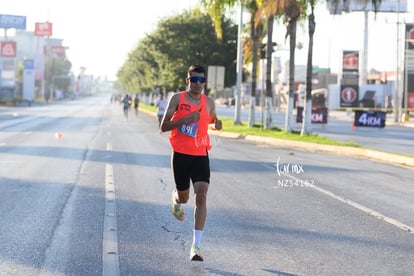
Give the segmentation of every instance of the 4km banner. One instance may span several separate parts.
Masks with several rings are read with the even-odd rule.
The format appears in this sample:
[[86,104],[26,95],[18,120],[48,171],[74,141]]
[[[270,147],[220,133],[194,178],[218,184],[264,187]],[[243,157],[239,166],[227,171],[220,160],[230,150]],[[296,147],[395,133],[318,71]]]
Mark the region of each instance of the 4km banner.
[[355,113],[354,122],[354,126],[373,127],[385,128],[386,116],[386,112],[380,111],[374,111],[356,110]]
[[[327,124],[328,118],[328,108],[322,107],[313,107],[311,111],[311,123],[318,124]],[[297,107],[297,113],[296,122],[298,123],[302,123],[303,121],[303,114],[304,108],[302,107]]]

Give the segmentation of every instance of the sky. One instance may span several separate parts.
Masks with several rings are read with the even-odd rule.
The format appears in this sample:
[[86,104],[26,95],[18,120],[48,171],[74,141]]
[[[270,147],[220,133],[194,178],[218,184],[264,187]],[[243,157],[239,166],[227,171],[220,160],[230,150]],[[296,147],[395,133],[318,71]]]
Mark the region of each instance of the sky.
[[[76,75],[81,67],[86,67],[86,73],[103,78],[115,79],[117,71],[127,59],[128,53],[135,48],[140,39],[155,30],[159,19],[179,14],[198,5],[199,0],[154,0],[150,1],[112,0],[91,1],[71,0],[0,0],[1,14],[26,16],[27,31],[33,31],[35,22],[43,22],[50,21],[53,25],[53,37],[63,39],[63,46],[69,47],[67,54],[73,65],[73,70]],[[334,16],[328,13],[324,4],[319,4],[315,10],[316,22],[316,30],[314,38],[313,64],[322,67],[330,67],[333,72],[338,72],[341,68],[341,56],[342,50],[363,50],[363,13],[359,12]],[[397,25],[396,15],[391,13],[384,13],[378,14],[376,19],[371,12],[369,18],[368,69],[374,68],[381,71],[389,71],[396,70],[397,45],[396,41]],[[282,49],[275,54],[282,56],[282,63],[288,59],[288,41],[284,40],[285,26],[276,26],[274,30],[274,41],[278,43]],[[302,42],[304,48],[296,52],[296,64],[306,64],[308,36],[304,28],[298,27],[298,42]],[[401,21],[414,22],[414,4],[409,4],[408,8],[411,14],[401,15]],[[248,15],[244,15],[244,20],[248,22]]]
[[[26,31],[34,31],[35,22],[43,22],[50,21],[53,25],[53,37],[63,39],[63,46],[69,47],[67,55],[73,66],[73,70],[76,74],[82,66],[87,68],[85,73],[110,79],[115,79],[118,70],[126,60],[129,52],[133,50],[139,41],[154,30],[159,19],[176,15],[184,11],[195,7],[198,2],[197,0],[156,0],[144,1],[122,0],[102,0],[98,1],[84,0],[0,0],[0,14],[26,16]],[[11,31],[7,31],[8,36]]]
[[[364,46],[364,12],[343,13],[340,15],[330,15],[325,4],[318,4],[315,13],[316,28],[314,36],[313,59],[313,65],[326,68],[331,68],[332,72],[339,73],[342,69],[342,51],[347,50],[356,50],[360,52],[360,59],[362,59],[362,54]],[[376,13],[370,12],[368,15],[368,48],[367,67],[368,71],[373,68],[379,71],[396,71],[397,65],[397,49],[399,49],[400,67],[402,60],[403,43],[399,44],[400,48],[397,48],[397,17],[396,13]],[[301,42],[305,47],[301,50],[296,50],[295,60],[297,64],[306,64],[307,50],[307,45],[309,40],[307,31],[302,27],[298,26],[297,33],[297,42]],[[408,9],[409,13],[400,13],[400,22],[414,23],[414,3],[410,0],[408,3]],[[275,32],[279,32],[274,40],[284,47],[288,48],[289,44],[284,41],[285,29],[276,27]],[[400,24],[400,38],[402,42],[403,30],[403,25]],[[279,54],[285,58],[288,54],[287,52]]]

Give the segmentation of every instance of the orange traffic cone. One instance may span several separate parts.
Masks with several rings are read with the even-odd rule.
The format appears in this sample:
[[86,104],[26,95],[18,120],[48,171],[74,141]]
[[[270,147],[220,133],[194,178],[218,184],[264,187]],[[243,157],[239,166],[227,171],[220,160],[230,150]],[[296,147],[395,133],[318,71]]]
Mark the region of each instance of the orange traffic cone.
[[56,132],[55,135],[56,139],[60,139],[58,140],[62,139],[63,135],[61,132]]
[[355,129],[355,125],[356,124],[352,123],[352,128],[353,132]]

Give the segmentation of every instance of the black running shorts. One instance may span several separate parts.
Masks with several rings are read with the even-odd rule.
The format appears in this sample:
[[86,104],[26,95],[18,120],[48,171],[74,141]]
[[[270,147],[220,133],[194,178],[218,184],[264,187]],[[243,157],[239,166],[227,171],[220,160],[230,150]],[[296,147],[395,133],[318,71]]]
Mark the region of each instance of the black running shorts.
[[196,156],[173,152],[171,160],[172,169],[175,182],[177,190],[182,191],[189,189],[190,185],[190,179],[193,183],[198,182],[205,182],[209,183],[210,179],[210,174],[209,159],[208,155],[206,156]]

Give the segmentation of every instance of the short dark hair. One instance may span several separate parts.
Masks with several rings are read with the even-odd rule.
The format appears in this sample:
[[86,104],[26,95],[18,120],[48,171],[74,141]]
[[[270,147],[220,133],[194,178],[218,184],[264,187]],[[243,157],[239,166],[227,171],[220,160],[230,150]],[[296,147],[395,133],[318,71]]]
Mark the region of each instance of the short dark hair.
[[190,76],[191,76],[192,71],[193,72],[202,73],[206,74],[206,72],[203,66],[199,65],[192,65],[188,68],[187,75]]

